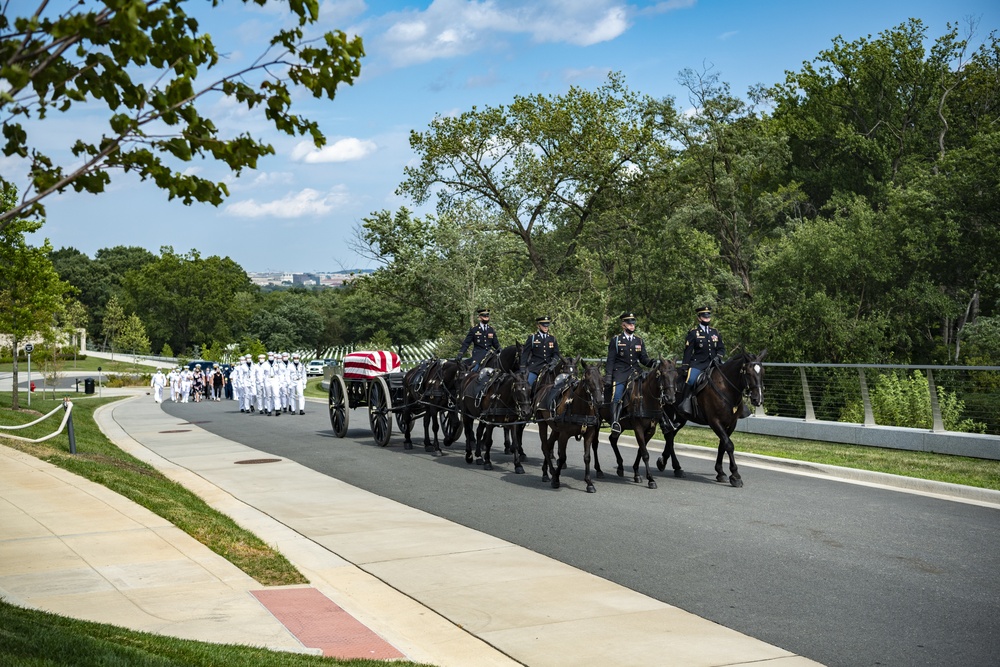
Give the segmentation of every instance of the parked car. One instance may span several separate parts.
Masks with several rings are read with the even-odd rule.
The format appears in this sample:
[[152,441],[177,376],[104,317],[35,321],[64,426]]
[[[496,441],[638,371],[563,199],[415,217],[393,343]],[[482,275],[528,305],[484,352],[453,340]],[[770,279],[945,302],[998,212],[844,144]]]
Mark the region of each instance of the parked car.
[[322,376],[324,372],[323,370],[326,365],[325,359],[313,359],[306,366],[306,372],[307,376]]

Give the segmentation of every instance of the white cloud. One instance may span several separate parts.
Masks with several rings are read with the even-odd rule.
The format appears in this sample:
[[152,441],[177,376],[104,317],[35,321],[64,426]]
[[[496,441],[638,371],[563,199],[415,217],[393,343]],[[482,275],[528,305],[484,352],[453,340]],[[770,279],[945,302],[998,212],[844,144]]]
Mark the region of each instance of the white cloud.
[[[635,11],[620,0],[522,0],[502,3],[495,0],[435,0],[424,11],[408,10],[386,14],[375,21],[373,41],[379,44],[371,51],[389,53],[395,66],[412,65],[436,59],[455,57],[503,44],[504,36],[526,36],[538,43],[565,43],[587,46],[616,39],[631,26],[630,13]],[[668,4],[684,5],[694,0],[676,0]],[[382,35],[376,34],[382,26]]]
[[304,162],[310,164],[351,161],[361,159],[374,152],[377,148],[376,144],[369,140],[363,140],[355,138],[345,138],[319,149],[310,141],[304,141],[297,144],[292,151],[290,156],[292,160]]
[[283,198],[266,202],[258,202],[252,198],[227,205],[224,212],[228,216],[243,218],[253,218],[270,217],[288,219],[324,215],[345,204],[349,198],[345,186],[336,186],[326,193],[322,193],[310,188],[288,194]]
[[729,31],[721,34],[718,39],[722,41],[725,41],[738,34],[740,31]]

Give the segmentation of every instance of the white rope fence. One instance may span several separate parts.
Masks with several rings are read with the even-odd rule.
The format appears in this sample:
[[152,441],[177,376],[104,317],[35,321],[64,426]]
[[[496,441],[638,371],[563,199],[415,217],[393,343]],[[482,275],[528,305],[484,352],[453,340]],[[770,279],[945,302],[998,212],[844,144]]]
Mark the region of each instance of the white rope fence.
[[[0,425],[0,437],[31,443],[39,443],[50,439],[62,433],[69,422],[70,430],[71,449],[75,451],[75,445],[71,418],[73,403],[66,398],[64,398],[62,406],[58,406],[49,413],[29,423],[9,426],[5,425]],[[64,410],[64,415],[58,430],[46,436],[35,439],[31,439],[2,432],[23,429],[34,425],[43,421],[60,410]]]

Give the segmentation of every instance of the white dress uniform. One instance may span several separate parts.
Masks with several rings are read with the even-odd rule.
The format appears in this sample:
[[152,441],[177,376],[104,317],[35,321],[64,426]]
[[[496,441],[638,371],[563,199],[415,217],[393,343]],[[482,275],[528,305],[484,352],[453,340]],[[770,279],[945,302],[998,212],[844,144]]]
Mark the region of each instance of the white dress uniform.
[[181,371],[180,381],[181,403],[188,403],[192,386],[193,380],[192,372],[186,368]]
[[269,357],[264,366],[265,382],[267,397],[267,408],[269,415],[272,410],[275,416],[280,416],[281,410],[280,400],[281,382],[281,377],[284,370],[281,365],[280,360],[274,359],[273,355],[268,355]]
[[297,353],[288,367],[288,371],[289,389],[291,409],[292,414],[304,414],[304,390],[307,379],[305,365],[301,363]]
[[169,383],[171,399],[174,403],[178,401],[180,392],[179,393],[180,372],[179,368],[174,368],[167,376]]
[[265,414],[267,409],[267,381],[264,376],[264,366],[267,362],[267,358],[263,354],[258,356],[259,361],[253,366],[254,374],[254,385],[257,389],[257,393],[255,402],[257,403],[257,411],[261,414]]
[[247,412],[252,412],[254,408],[254,403],[256,396],[256,383],[252,360],[248,355],[240,366],[244,384],[241,407]]
[[163,399],[163,389],[166,384],[166,377],[161,370],[157,370],[151,380],[151,387],[153,388],[154,400],[157,404],[162,403]]

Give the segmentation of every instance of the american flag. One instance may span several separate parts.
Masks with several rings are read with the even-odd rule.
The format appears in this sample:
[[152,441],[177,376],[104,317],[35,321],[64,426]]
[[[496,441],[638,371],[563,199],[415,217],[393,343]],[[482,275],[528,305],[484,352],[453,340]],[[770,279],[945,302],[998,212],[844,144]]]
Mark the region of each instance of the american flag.
[[344,379],[349,380],[362,380],[389,373],[400,371],[400,359],[396,353],[388,351],[359,351],[347,354],[343,359]]

